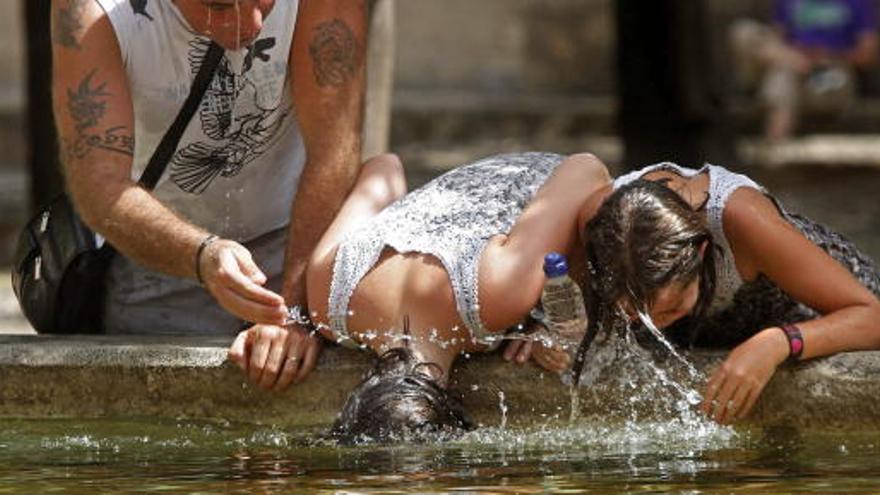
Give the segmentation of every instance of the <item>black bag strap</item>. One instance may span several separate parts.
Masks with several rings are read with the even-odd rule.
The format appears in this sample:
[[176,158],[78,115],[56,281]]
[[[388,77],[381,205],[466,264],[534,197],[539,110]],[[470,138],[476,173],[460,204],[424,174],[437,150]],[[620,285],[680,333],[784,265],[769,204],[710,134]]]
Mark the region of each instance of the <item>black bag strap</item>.
[[155,187],[165,170],[187,126],[198,108],[218,66],[224,52],[223,48],[216,43],[212,41],[206,53],[186,100],[177,116],[162,138],[140,178],[138,183],[147,190],[151,190]]

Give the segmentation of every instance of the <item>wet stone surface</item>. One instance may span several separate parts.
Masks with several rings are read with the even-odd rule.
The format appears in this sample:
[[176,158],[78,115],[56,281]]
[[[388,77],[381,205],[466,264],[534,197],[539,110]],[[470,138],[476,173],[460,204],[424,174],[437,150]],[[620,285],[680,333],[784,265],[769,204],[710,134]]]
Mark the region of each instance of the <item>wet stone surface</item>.
[[[261,391],[248,384],[241,372],[226,360],[228,339],[176,338],[0,336],[0,417],[98,417],[131,416],[209,418],[282,425],[328,425],[372,361],[366,354],[331,346],[325,350],[312,378],[282,394]],[[748,422],[756,424],[822,425],[877,425],[880,421],[880,352],[849,353],[778,370]],[[571,416],[572,403],[568,385],[557,375],[507,363],[497,355],[476,355],[460,359],[453,376],[452,387],[476,421],[487,426],[566,422]],[[694,418],[699,415],[666,380],[658,380],[653,366],[643,366],[636,354],[608,367],[608,374],[581,388],[578,416],[613,421]],[[698,351],[687,356],[702,373],[709,373],[723,354]],[[673,379],[675,366],[668,366]]]

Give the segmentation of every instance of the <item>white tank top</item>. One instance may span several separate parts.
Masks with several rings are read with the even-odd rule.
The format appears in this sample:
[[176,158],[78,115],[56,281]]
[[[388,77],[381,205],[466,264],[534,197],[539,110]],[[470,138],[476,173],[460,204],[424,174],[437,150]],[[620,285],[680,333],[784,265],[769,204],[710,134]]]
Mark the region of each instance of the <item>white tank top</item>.
[[[284,226],[289,222],[291,205],[305,161],[305,153],[299,128],[294,116],[288,81],[288,61],[299,1],[285,0],[276,3],[256,41],[249,47],[226,52],[196,114],[191,121],[154,192],[158,199],[189,221],[223,237],[245,241]],[[108,15],[119,42],[133,103],[135,140],[132,179],[138,179],[162,137],[180,110],[207,49],[209,40],[196,34],[171,0],[97,0]]]

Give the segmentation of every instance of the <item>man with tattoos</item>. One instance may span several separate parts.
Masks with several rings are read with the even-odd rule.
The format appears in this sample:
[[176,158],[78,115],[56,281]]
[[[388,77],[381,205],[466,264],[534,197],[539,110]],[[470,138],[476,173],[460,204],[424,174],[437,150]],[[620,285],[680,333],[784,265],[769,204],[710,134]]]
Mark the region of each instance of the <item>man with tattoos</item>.
[[[296,324],[287,325],[288,306],[304,304],[304,271],[309,255],[343,202],[359,171],[360,135],[362,118],[366,8],[362,0],[60,0],[53,3],[53,100],[68,188],[83,219],[119,251],[108,276],[104,323],[107,333],[237,334],[245,321],[256,323],[240,333],[229,355],[260,388],[282,390],[305,377],[314,366],[321,343]],[[211,40],[226,49],[218,69],[155,190],[149,192],[136,184],[157,144],[181,108]]]

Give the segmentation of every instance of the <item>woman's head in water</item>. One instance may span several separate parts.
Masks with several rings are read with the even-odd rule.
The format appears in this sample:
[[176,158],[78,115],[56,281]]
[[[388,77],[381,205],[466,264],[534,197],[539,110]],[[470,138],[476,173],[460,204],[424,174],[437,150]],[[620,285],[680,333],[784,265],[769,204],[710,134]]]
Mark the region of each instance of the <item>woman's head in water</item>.
[[331,436],[345,443],[415,441],[423,441],[454,435],[473,428],[473,424],[458,401],[429,374],[434,364],[418,362],[410,349],[396,348],[385,352],[364,379],[350,395],[330,432]]

